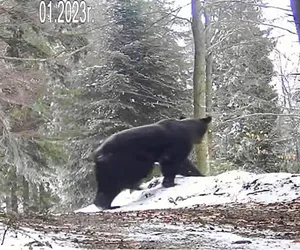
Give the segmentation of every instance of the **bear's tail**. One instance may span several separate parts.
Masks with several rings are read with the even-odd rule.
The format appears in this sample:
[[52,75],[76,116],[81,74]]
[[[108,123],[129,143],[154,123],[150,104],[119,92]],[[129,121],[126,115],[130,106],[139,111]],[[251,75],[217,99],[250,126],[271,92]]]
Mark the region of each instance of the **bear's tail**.
[[207,123],[210,123],[212,119],[212,117],[210,116],[205,117],[207,118],[202,118],[201,120]]

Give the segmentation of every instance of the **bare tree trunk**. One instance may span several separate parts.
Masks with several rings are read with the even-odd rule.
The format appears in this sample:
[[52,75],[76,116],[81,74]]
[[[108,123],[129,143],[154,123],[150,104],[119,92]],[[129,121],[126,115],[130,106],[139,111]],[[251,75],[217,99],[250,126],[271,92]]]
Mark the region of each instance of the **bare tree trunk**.
[[[212,115],[212,78],[213,58],[213,54],[212,50],[211,50],[207,52],[206,61],[206,110],[208,115]],[[206,9],[205,14],[205,32],[206,44],[206,48],[210,48],[211,46],[211,25],[210,14]],[[211,122],[208,127],[207,139],[208,147],[208,159],[211,160],[212,150],[212,137]]]
[[[49,211],[50,206],[49,205],[49,201],[50,195],[48,191],[49,190],[46,190],[44,185],[42,182],[39,186],[39,203],[40,211],[41,213],[45,213]],[[47,188],[47,185],[46,186]]]
[[10,196],[11,204],[11,208],[12,212],[18,213],[18,206],[17,189],[17,176],[15,167],[12,167],[12,173],[10,182],[11,186],[10,184],[11,198]]
[[39,212],[40,208],[39,209],[39,204],[38,191],[37,184],[33,183],[31,186],[31,190],[32,198],[30,209],[33,212]]
[[27,180],[26,180],[24,176],[23,178],[23,182],[22,180],[23,186],[23,211],[26,215],[29,211],[29,184]]
[[[194,72],[193,76],[194,98],[194,116],[199,118],[200,117],[204,117],[206,109],[205,108],[206,101],[205,100],[206,95],[205,68],[205,55],[206,57],[205,48],[205,37],[204,26],[202,22],[201,18],[203,11],[200,0],[192,0],[192,28],[194,40],[195,53],[194,60]],[[197,165],[199,170],[202,174],[206,174],[208,172],[207,159],[208,152],[207,143],[207,135],[205,135],[202,141],[196,148]]]
[[40,207],[39,212],[43,212],[42,213],[44,212],[45,199],[44,194],[45,192],[44,187],[42,183],[40,183],[39,186],[39,209]]
[[10,213],[11,212],[10,203],[10,195],[8,194],[6,194],[5,198],[6,212],[6,213]]

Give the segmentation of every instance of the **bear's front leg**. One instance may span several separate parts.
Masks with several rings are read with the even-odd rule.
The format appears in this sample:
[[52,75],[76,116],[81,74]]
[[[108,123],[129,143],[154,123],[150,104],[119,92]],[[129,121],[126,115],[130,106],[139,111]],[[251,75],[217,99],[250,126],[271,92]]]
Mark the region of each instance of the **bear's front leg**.
[[180,166],[185,163],[183,162],[187,159],[188,155],[191,150],[192,146],[185,140],[180,140],[180,138],[179,137],[176,144],[172,145],[173,146],[167,149],[166,149],[159,161],[161,167],[161,171],[164,177],[162,185],[165,187],[172,187],[176,185],[174,181],[175,180],[175,176],[179,173]]
[[120,208],[120,206],[111,206],[111,204],[114,199],[120,192],[118,189],[118,191],[102,192],[98,190],[96,196],[95,201],[94,199],[94,204],[98,207],[104,209],[102,210],[109,209],[113,209]]
[[176,186],[175,181],[175,177],[178,172],[181,162],[177,162],[176,159],[172,159],[171,157],[167,156],[163,157],[162,157],[159,162],[161,167],[161,170],[162,174],[164,177],[162,184],[162,186],[167,188]]
[[174,183],[175,177],[174,178],[170,177],[164,177],[162,184],[163,187],[167,188],[176,186],[176,185],[175,181]]

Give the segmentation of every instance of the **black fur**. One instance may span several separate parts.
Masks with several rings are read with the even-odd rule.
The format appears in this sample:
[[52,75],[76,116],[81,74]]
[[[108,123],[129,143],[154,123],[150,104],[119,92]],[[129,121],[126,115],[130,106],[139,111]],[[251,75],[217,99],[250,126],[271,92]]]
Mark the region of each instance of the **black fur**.
[[191,168],[194,166],[187,158],[192,148],[193,144],[200,142],[207,129],[207,125],[211,122],[211,117],[207,117],[202,119],[185,119],[179,120],[171,119],[165,120],[152,124],[129,129],[122,131],[111,136],[102,143],[95,152],[94,157],[96,178],[98,185],[97,194],[94,203],[98,206],[107,209],[111,208],[111,202],[123,189],[135,187],[144,178],[150,173],[153,168],[155,162],[159,162],[164,179],[162,185],[165,187],[170,187],[175,185],[174,180],[175,176],[180,172],[179,169],[183,166]]

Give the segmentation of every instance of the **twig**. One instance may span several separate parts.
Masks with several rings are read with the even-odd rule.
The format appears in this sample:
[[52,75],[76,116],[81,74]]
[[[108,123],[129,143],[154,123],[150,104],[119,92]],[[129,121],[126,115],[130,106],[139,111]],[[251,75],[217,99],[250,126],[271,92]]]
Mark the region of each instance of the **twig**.
[[187,4],[179,7],[166,14],[160,18],[158,19],[154,22],[148,27],[143,31],[145,32],[152,28],[153,26],[161,21],[171,15],[175,12],[177,12],[177,13],[183,8],[186,6],[190,5],[190,3]]
[[226,120],[222,123],[225,123],[235,121],[237,120],[246,118],[254,116],[281,116],[296,117],[300,117],[300,115],[296,114],[284,114],[268,113],[252,113],[254,114],[250,114],[241,116],[231,119]]
[[48,61],[54,59],[53,57],[47,58],[35,59],[37,58],[24,58],[12,57],[4,56],[0,56],[0,59],[8,60],[13,61],[30,61],[43,62]]
[[275,6],[264,4],[248,3],[244,2],[246,1],[234,0],[225,0],[221,1],[215,1],[211,3],[205,5],[205,7],[209,7],[218,5],[219,4],[234,3],[238,3],[246,5],[251,5],[257,7],[264,8],[268,8],[275,9],[283,11],[291,12],[291,9],[288,9]]
[[192,23],[191,19],[178,16],[177,14],[173,14],[170,16],[172,16],[177,19],[182,20],[189,23]]
[[251,192],[250,192],[246,195],[251,195],[259,193],[271,191],[268,189],[262,189],[264,190],[259,190]]
[[7,226],[5,230],[4,231],[1,244],[2,246],[4,244],[5,238],[6,235],[8,230],[9,230],[10,226]]

